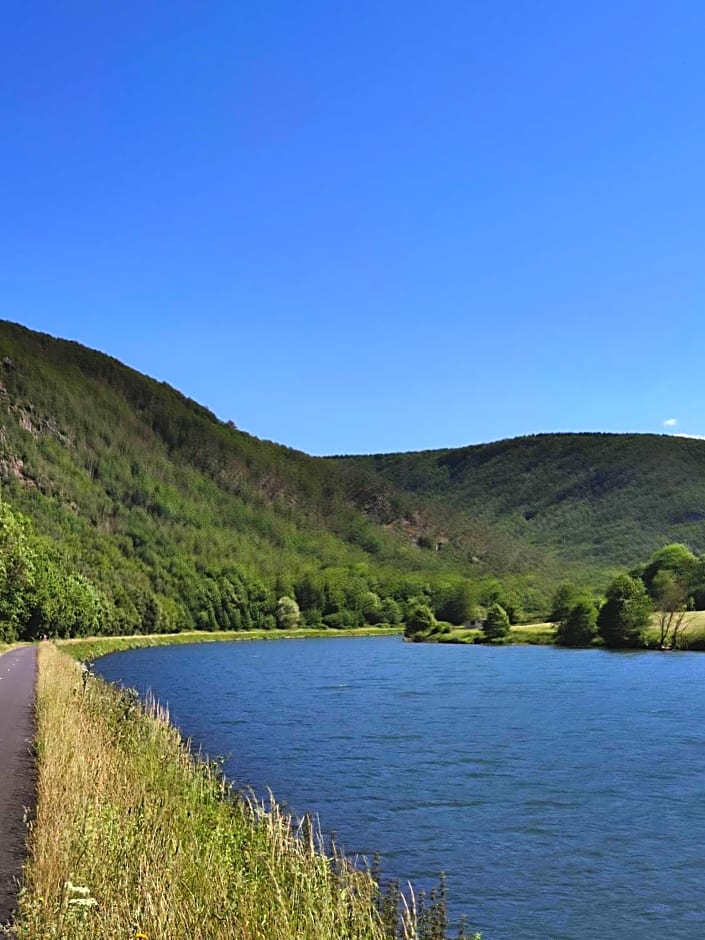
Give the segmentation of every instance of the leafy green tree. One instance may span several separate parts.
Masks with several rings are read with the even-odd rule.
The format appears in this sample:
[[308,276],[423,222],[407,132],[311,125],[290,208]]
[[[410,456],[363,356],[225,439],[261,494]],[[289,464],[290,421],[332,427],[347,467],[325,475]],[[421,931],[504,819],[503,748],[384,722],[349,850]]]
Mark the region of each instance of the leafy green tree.
[[322,577],[318,574],[308,572],[296,582],[294,595],[301,609],[305,614],[307,622],[317,623],[321,622],[321,615],[326,602],[326,592]]
[[686,545],[678,543],[671,543],[654,553],[645,568],[642,579],[652,599],[656,600],[653,589],[654,580],[659,572],[665,571],[671,572],[678,583],[688,590],[693,587],[699,571],[700,566],[697,558]]
[[299,625],[301,618],[301,614],[298,603],[292,598],[287,596],[283,596],[278,599],[275,611],[275,617],[278,629],[294,629]]
[[19,513],[14,513],[6,503],[0,503],[0,638],[11,641],[21,637],[29,618],[36,586],[37,570],[37,552],[31,538],[31,530],[29,521]]
[[615,648],[636,647],[643,645],[645,632],[650,620],[652,606],[643,583],[625,574],[619,574],[613,580],[607,589],[605,602],[599,612],[597,622],[598,631],[606,646]]
[[391,597],[387,597],[382,599],[380,606],[381,613],[383,622],[393,625],[399,625],[402,621],[402,611],[400,606],[395,599]]
[[591,598],[583,597],[576,600],[559,623],[556,635],[556,642],[560,645],[575,647],[589,646],[596,634],[597,610]]
[[359,612],[343,609],[323,616],[323,623],[328,627],[335,629],[348,629],[362,626],[362,617]]
[[491,604],[487,612],[487,616],[483,628],[486,639],[500,639],[505,637],[509,634],[510,628],[510,622],[507,613],[501,605],[495,602]]
[[383,618],[380,598],[374,591],[367,591],[363,597],[362,604],[362,612],[365,623],[373,625],[382,622]]
[[564,622],[567,618],[572,608],[580,598],[580,593],[576,585],[567,582],[560,585],[556,590],[552,598],[551,605],[551,610],[548,618],[550,622],[558,624]]
[[521,618],[521,604],[517,596],[505,586],[502,582],[495,578],[486,579],[480,590],[479,597],[480,602],[489,609],[495,604],[500,605],[507,615],[510,624],[517,623]]
[[435,615],[441,620],[447,621],[452,624],[459,625],[473,618],[475,607],[472,589],[469,581],[457,579],[444,579],[432,587],[432,600],[435,610]]
[[688,600],[688,587],[678,576],[674,571],[663,568],[657,572],[652,581],[651,592],[658,612],[660,633],[659,640],[659,645],[661,649],[676,647],[683,629],[687,624]]
[[404,633],[405,637],[414,640],[420,640],[424,639],[434,631],[437,625],[436,619],[430,607],[425,604],[417,604],[410,614],[407,618]]

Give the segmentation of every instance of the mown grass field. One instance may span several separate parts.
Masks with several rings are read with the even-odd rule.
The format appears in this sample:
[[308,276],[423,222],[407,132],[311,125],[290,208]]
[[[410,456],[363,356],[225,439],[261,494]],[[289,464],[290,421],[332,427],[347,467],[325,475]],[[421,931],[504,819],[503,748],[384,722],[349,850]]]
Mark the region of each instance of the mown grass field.
[[[705,650],[705,611],[693,611],[687,613],[683,630],[680,648],[695,650]],[[655,613],[652,617],[651,624],[646,637],[650,645],[658,644],[659,634],[659,614]]]

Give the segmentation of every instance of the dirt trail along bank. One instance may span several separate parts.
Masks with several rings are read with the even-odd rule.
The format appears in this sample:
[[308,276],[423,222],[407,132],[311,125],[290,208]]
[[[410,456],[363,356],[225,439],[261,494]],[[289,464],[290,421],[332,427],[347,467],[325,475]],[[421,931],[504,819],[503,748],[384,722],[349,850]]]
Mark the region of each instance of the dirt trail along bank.
[[0,925],[9,921],[15,907],[22,864],[24,860],[27,832],[26,821],[27,808],[32,806],[34,801],[34,762],[32,754],[34,731],[33,704],[34,706],[37,650],[33,647],[27,647],[0,654]]

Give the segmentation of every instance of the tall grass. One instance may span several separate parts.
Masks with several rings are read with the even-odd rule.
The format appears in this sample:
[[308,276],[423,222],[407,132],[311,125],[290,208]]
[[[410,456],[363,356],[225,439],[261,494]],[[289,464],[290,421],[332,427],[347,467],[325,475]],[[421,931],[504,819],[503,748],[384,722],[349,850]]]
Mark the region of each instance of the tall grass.
[[39,774],[37,811],[15,930],[20,940],[129,940],[366,940],[443,938],[445,930],[443,898],[434,913],[417,917],[413,903],[398,908],[398,895],[382,896],[374,878],[336,853],[327,856],[309,822],[296,829],[275,803],[266,806],[233,793],[212,766],[196,760],[171,724],[165,711],[154,704],[144,709],[133,695],[107,685],[50,645],[41,645],[37,709]]

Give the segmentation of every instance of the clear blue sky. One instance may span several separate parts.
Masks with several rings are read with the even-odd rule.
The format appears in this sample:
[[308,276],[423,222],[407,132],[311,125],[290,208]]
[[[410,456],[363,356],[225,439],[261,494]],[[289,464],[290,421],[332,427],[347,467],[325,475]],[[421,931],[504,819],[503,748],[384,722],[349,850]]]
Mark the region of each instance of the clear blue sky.
[[393,451],[458,445],[541,431],[592,430],[705,433],[702,355],[705,343],[705,3],[653,0],[504,0],[228,2],[23,0],[0,9],[0,317],[98,348],[185,392],[246,431],[314,453]]

